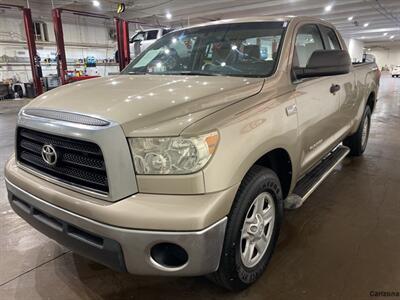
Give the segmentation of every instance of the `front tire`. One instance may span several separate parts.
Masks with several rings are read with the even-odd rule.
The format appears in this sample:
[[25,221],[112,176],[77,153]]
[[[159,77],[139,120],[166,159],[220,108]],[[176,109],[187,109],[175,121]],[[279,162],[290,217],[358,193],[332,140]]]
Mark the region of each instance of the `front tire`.
[[366,148],[368,141],[370,131],[371,119],[371,110],[368,105],[365,109],[362,120],[357,131],[352,135],[346,138],[343,142],[344,145],[350,148],[350,156],[361,156],[364,152]]
[[283,204],[281,186],[278,177],[272,170],[258,166],[253,166],[243,180],[236,195],[228,220],[219,268],[215,273],[210,275],[210,278],[219,285],[229,290],[238,291],[245,289],[256,281],[263,273],[271,257],[277,241],[283,217]]
[[114,58],[116,63],[119,63],[119,50],[116,50],[115,55],[114,53]]

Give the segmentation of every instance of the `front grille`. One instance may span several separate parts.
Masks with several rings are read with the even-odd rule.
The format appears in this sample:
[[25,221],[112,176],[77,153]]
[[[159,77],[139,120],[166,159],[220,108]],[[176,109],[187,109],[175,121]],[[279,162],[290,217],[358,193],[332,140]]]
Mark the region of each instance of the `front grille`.
[[[40,132],[24,128],[18,128],[17,133],[16,148],[17,160],[21,163],[35,170],[67,183],[84,188],[104,193],[108,193],[109,189],[104,159],[100,147],[93,143]],[[57,162],[53,165],[48,164],[42,157],[42,147],[45,145],[51,145],[57,153]]]

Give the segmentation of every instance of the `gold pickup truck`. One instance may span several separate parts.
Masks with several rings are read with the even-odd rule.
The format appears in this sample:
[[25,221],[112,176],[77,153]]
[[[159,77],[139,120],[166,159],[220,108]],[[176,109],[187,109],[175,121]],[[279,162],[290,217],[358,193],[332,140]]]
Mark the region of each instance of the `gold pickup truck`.
[[74,251],[116,270],[145,275],[195,276],[208,274],[215,282],[231,290],[242,290],[259,278],[268,264],[278,237],[284,210],[300,207],[304,201],[346,155],[362,155],[367,144],[372,112],[375,106],[380,74],[375,63],[352,64],[343,39],[333,26],[322,20],[306,17],[262,17],[219,21],[173,31],[157,41],[132,61],[119,75],[76,83],[61,87],[39,96],[20,111],[17,123],[15,153],[6,164],[5,177],[11,206],[20,216],[40,231]]

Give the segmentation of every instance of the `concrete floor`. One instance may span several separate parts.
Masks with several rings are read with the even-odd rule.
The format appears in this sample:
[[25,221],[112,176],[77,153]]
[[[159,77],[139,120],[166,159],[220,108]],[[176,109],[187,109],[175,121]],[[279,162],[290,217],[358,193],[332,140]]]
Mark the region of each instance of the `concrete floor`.
[[278,245],[270,264],[262,278],[251,288],[239,294],[231,294],[213,285],[203,278],[167,278],[141,277],[117,273],[72,253],[34,230],[11,211],[7,200],[3,177],[4,161],[13,150],[15,117],[19,106],[0,103],[0,299],[180,299],[184,298],[199,299],[370,299],[370,291],[400,291],[400,261],[399,257],[400,235],[400,79],[383,76],[378,105],[373,117],[371,134],[367,151],[363,157],[345,160],[305,203],[301,209],[286,212],[285,221]]

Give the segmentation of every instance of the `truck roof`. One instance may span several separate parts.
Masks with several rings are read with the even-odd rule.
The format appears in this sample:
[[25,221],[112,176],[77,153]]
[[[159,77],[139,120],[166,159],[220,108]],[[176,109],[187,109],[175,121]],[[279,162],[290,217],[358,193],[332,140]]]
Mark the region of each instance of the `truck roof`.
[[[214,25],[226,24],[235,23],[260,22],[276,21],[280,22],[296,20],[300,19],[303,20],[315,21],[322,22],[327,22],[322,19],[313,17],[303,16],[285,15],[265,16],[260,15],[262,16],[257,16],[237,18],[226,19],[214,21],[203,23],[197,24],[190,26],[185,27],[182,29],[201,27],[205,26],[203,27]],[[176,29],[179,30],[181,29]]]

